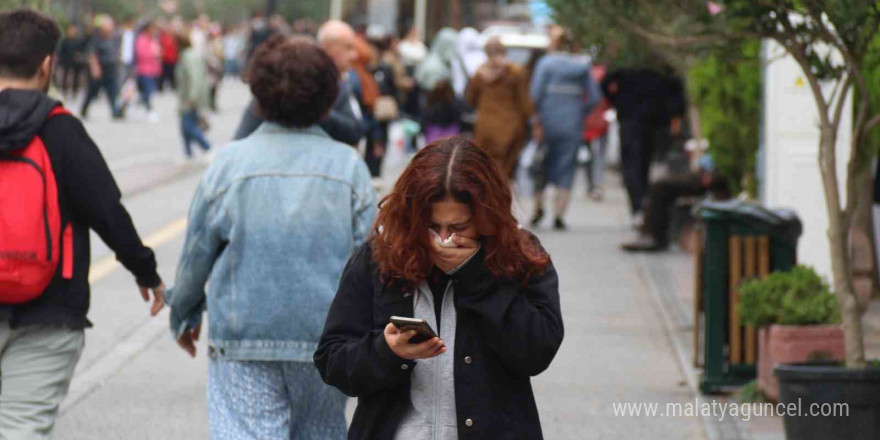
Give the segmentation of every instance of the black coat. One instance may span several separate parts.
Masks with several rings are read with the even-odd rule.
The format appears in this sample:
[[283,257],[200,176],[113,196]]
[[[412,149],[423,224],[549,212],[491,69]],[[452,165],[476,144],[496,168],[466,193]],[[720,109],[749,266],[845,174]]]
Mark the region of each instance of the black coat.
[[[485,267],[482,250],[453,276],[457,324],[454,353],[448,352],[441,356],[455,356],[454,377],[459,439],[542,439],[538,413],[529,378],[543,372],[553,359],[563,339],[563,325],[560,309],[557,274],[551,263],[542,274],[532,277],[525,287],[518,281],[493,277]],[[381,280],[371,256],[369,245],[365,243],[350,259],[344,271],[338,292],[332,304],[314,361],[325,382],[360,400],[348,434],[349,439],[391,440],[410,401],[410,377],[416,364],[396,356],[385,342],[383,331],[391,315],[413,317],[413,299],[408,290],[396,283],[388,285]]]
[[121,194],[111,173],[98,148],[86,132],[81,122],[71,115],[58,115],[46,121],[47,115],[58,103],[40,92],[8,89],[0,93],[0,153],[24,147],[38,134],[44,143],[56,178],[62,227],[72,223],[73,239],[73,270],[71,279],[62,278],[62,263],[58,266],[54,278],[40,297],[27,303],[13,306],[0,304],[0,321],[9,320],[13,327],[37,324],[66,326],[70,328],[79,329],[92,326],[86,317],[90,304],[90,287],[88,278],[91,259],[89,229],[96,231],[128,271],[135,275],[138,285],[151,288],[161,284],[154,252],[143,244],[126,209],[121,202]]
[[[669,126],[671,118],[683,115],[686,109],[683,84],[679,78],[644,69],[621,69],[609,73],[602,81],[601,86],[603,92],[617,111],[620,122],[634,122],[656,127],[665,127]],[[611,83],[617,83],[617,93],[611,93]]]

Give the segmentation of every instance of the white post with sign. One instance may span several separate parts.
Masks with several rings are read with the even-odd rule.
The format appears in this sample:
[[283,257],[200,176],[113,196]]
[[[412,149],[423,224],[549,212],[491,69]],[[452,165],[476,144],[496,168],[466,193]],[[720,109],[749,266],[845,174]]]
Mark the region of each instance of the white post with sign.
[[[790,208],[797,212],[803,224],[803,234],[800,239],[798,249],[798,263],[811,266],[827,280],[831,280],[831,264],[828,234],[828,218],[818,158],[818,147],[820,136],[818,111],[812,92],[800,66],[781,46],[771,40],[764,40],[762,47],[763,75],[763,121],[758,175],[760,180],[762,204],[770,208]],[[839,187],[842,203],[846,203],[844,191],[852,130],[852,97],[849,93],[842,117],[836,146]],[[830,96],[834,86],[830,84],[825,87],[826,96]]]

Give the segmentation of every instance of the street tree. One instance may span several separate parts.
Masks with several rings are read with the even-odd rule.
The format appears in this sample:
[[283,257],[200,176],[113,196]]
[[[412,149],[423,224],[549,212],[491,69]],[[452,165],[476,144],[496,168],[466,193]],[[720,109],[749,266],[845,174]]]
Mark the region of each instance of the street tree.
[[[682,49],[721,45],[726,42],[754,38],[767,38],[776,41],[799,65],[814,98],[819,120],[818,158],[829,221],[828,233],[832,267],[832,283],[841,307],[846,343],[846,365],[851,368],[864,367],[865,361],[861,317],[867,307],[856,296],[850,247],[855,223],[859,213],[871,208],[860,202],[859,189],[870,169],[870,160],[875,148],[864,141],[880,122],[880,114],[871,112],[871,82],[866,76],[866,61],[877,57],[875,40],[880,29],[880,4],[875,0],[731,0],[714,2],[699,0],[550,0],[555,7],[577,7],[586,14],[594,14],[591,20],[601,20],[609,28],[616,27],[653,45]],[[837,138],[849,92],[854,93],[855,103],[851,142],[843,195],[839,190],[840,177],[837,171]]]

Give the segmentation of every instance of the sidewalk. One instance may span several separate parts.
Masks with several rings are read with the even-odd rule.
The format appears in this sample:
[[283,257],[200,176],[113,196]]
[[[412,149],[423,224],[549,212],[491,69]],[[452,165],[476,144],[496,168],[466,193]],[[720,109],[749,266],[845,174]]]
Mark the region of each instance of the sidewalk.
[[[693,367],[693,342],[694,321],[693,316],[694,286],[694,266],[693,255],[672,247],[670,252],[638,255],[638,263],[643,269],[649,282],[661,301],[666,315],[670,317],[673,338],[680,349],[681,363],[689,369],[687,374],[696,379],[701,370]],[[736,420],[736,426],[730,423],[713,425],[718,431],[709,433],[710,439],[777,440],[785,440],[782,417],[774,416],[753,417],[748,421]],[[864,318],[866,354],[868,358],[880,358],[880,300],[874,300]],[[736,396],[715,397],[719,400],[735,401]]]
[[[668,403],[692,403],[697,395],[687,384],[686,378],[675,355],[658,306],[634,256],[626,254],[618,249],[618,243],[627,238],[629,233],[625,194],[617,174],[609,173],[606,185],[606,200],[600,203],[587,201],[583,183],[579,178],[573,193],[573,202],[568,216],[569,232],[554,232],[550,229],[551,217],[535,231],[552,257],[560,278],[560,290],[566,333],[562,348],[548,371],[532,380],[546,439],[579,439],[640,438],[680,440],[706,438],[701,421],[698,417],[615,416],[614,403],[659,403],[661,408]],[[532,207],[530,202],[516,204],[524,225]]]

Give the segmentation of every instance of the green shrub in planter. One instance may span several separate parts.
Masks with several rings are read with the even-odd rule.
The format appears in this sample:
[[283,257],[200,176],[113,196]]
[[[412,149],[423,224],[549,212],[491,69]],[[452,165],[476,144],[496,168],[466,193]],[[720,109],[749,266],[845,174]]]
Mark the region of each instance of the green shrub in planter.
[[738,312],[743,322],[758,327],[774,324],[789,325],[810,325],[833,324],[840,322],[840,313],[838,301],[827,285],[812,268],[805,266],[797,266],[788,272],[775,272],[761,280],[752,280],[745,283],[740,287]]

